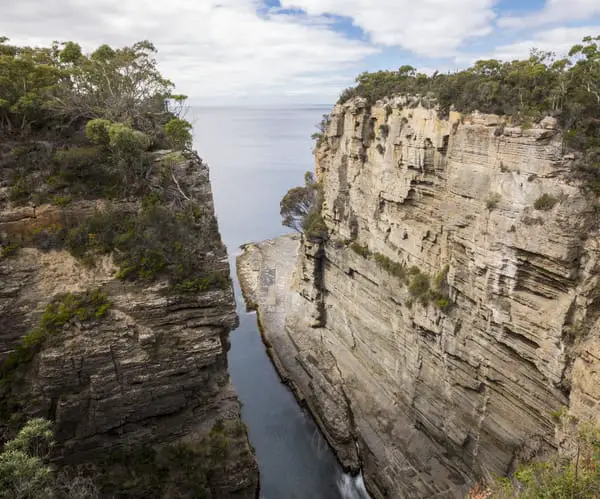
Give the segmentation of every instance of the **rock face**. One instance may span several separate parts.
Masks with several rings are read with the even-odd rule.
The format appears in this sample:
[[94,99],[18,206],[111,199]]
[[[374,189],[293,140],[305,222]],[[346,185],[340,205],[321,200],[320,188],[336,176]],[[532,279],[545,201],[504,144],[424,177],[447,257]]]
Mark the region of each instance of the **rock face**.
[[[600,344],[597,217],[593,202],[570,175],[573,157],[565,154],[556,121],[550,117],[528,128],[511,125],[508,120],[492,115],[451,113],[447,120],[409,98],[398,98],[370,108],[359,98],[334,108],[324,139],[315,151],[317,175],[324,188],[323,216],[331,237],[325,242],[297,242],[298,257],[284,305],[285,332],[264,330],[276,353],[283,341],[281,358],[297,389],[310,406],[342,461],[350,467],[364,465],[366,483],[374,497],[462,497],[475,480],[493,473],[508,473],[521,461],[556,447],[553,414],[566,404],[575,417],[600,421]],[[256,288],[262,273],[273,271],[262,245],[250,247],[239,266],[249,275],[245,288]],[[421,293],[415,275],[432,290],[444,287],[444,293]],[[263,265],[255,265],[257,252],[263,255]]]
[[[21,336],[39,323],[41,314],[49,302],[64,293],[76,293],[99,287],[109,296],[113,306],[102,320],[69,321],[60,333],[49,338],[27,368],[18,389],[19,418],[38,416],[50,418],[55,422],[59,461],[70,464],[97,460],[117,449],[199,440],[206,436],[218,420],[240,420],[240,406],[227,371],[228,333],[238,324],[232,286],[194,294],[166,293],[167,282],[156,282],[149,286],[116,279],[117,269],[110,257],[99,258],[94,267],[86,267],[63,249],[27,247],[28,238],[38,229],[59,225],[73,217],[81,217],[102,207],[103,201],[83,201],[64,209],[48,206],[3,211],[0,215],[0,232],[5,240],[24,245],[14,255],[0,259],[0,361],[4,360]],[[208,168],[198,157],[189,157],[174,166],[182,188],[214,222],[198,231],[197,241],[206,250],[203,254],[207,266],[214,271],[228,273],[226,253],[216,226]],[[258,480],[257,466],[244,433],[230,445],[228,460],[221,476],[216,477],[211,497],[255,497]],[[7,393],[4,384],[0,396],[6,404]]]

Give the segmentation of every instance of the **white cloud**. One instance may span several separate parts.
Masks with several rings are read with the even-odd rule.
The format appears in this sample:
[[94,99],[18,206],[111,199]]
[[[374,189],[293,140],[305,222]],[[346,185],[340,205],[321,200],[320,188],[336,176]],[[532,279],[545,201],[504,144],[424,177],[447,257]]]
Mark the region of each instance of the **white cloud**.
[[503,45],[496,47],[490,52],[486,54],[476,55],[464,54],[456,58],[457,63],[464,66],[469,65],[480,59],[487,59],[491,58],[509,61],[528,57],[532,48],[556,53],[558,57],[566,56],[570,48],[581,41],[583,37],[600,32],[600,25],[593,26],[589,26],[566,28],[556,28],[540,31],[534,34],[528,38],[511,44]]
[[492,31],[492,22],[495,16],[493,9],[494,0],[281,0],[282,6],[288,8],[299,8],[313,15],[329,14],[351,18],[354,24],[367,33],[373,42],[381,45],[401,47],[421,56],[438,57],[452,55],[466,40],[486,35]]
[[90,2],[79,0],[19,0],[3,5],[0,21],[0,35],[5,34],[15,43],[43,45],[56,39],[79,41],[88,51],[103,43],[120,46],[144,39],[150,39],[159,49],[159,60],[163,73],[177,83],[178,90],[193,97],[212,102],[216,99],[245,98],[250,100],[273,99],[306,94],[333,99],[345,85],[351,82],[361,60],[377,50],[366,43],[348,39],[328,28],[328,23],[273,13],[260,16],[256,11],[263,3],[258,0],[172,0],[166,3],[158,0],[97,0]]
[[588,35],[600,32],[600,26],[583,26],[585,27],[563,28],[556,28],[539,32],[530,38],[516,43],[497,47],[494,51],[494,57],[499,59],[510,60],[527,57],[533,47],[543,51],[548,51],[555,52],[559,57],[567,55],[570,48],[575,44],[581,42],[582,38]]
[[498,26],[505,28],[520,28],[540,26],[555,23],[564,23],[569,21],[582,20],[588,19],[593,16],[600,13],[600,1],[596,0],[547,0],[545,6],[541,11],[521,17],[514,17],[510,16],[499,19]]

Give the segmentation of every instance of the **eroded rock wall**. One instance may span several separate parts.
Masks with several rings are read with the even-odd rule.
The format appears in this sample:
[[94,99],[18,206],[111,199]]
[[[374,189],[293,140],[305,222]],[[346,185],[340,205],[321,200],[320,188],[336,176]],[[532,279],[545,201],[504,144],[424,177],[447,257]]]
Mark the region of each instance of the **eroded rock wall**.
[[[104,200],[78,202],[66,208],[43,206],[6,210],[0,213],[0,229],[3,239],[21,247],[13,254],[0,259],[0,360],[4,360],[21,336],[39,324],[41,315],[48,303],[65,293],[79,293],[100,287],[113,305],[102,319],[88,321],[70,320],[58,334],[50,336],[19,378],[19,386],[2,385],[0,397],[5,409],[19,413],[2,414],[3,427],[8,430],[11,422],[37,416],[54,420],[58,445],[56,458],[64,464],[77,464],[105,459],[113,451],[185,441],[196,442],[207,436],[218,420],[240,421],[240,405],[229,378],[226,359],[229,332],[238,324],[232,286],[195,293],[174,293],[166,281],[132,283],[117,279],[118,269],[110,256],[98,257],[93,266],[83,264],[64,249],[53,246],[50,237],[73,218],[80,218],[104,209]],[[210,222],[198,228],[197,243],[207,270],[228,274],[227,256],[216,225],[207,165],[194,155],[173,166],[187,196],[195,200]],[[213,474],[211,486],[216,497],[255,497],[259,473],[244,431],[230,442],[222,470]],[[32,234],[50,231],[48,247],[30,245]],[[120,208],[127,210],[127,203],[121,203]]]
[[[331,235],[326,243],[303,242],[291,286],[295,294],[286,313],[286,329],[303,372],[294,379],[325,428],[331,442],[350,467],[355,464],[348,438],[358,442],[368,484],[375,497],[462,497],[471,484],[483,475],[509,472],[521,460],[556,447],[553,414],[567,404],[576,417],[600,419],[598,297],[598,242],[594,204],[571,176],[573,156],[564,153],[562,135],[551,117],[529,127],[512,126],[508,120],[490,115],[452,113],[446,120],[411,99],[400,98],[369,108],[360,99],[335,107],[324,139],[316,151],[316,170],[324,189],[323,215]],[[432,287],[440,274],[447,282],[446,303],[421,300],[410,286],[380,265],[385,258],[428,277]],[[346,401],[351,416],[342,420],[327,406],[339,393]]]

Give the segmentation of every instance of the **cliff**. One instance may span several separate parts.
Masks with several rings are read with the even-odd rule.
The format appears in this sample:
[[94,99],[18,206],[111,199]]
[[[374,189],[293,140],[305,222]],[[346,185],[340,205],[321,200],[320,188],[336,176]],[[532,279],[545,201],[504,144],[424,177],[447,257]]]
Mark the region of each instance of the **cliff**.
[[507,474],[523,461],[558,447],[553,416],[565,405],[576,419],[600,421],[600,345],[597,218],[594,200],[573,177],[574,155],[564,151],[562,134],[552,117],[530,126],[514,126],[508,118],[477,113],[463,115],[453,112],[445,120],[415,99],[403,97],[380,102],[371,108],[360,97],[335,107],[315,153],[317,176],[325,192],[322,213],[330,235],[325,242],[286,238],[247,247],[237,264],[243,288],[258,308],[266,339],[280,371],[310,408],[344,465],[356,470],[362,464],[372,497],[462,497],[474,482],[493,473]]
[[[0,390],[0,428],[5,439],[24,421],[35,416],[53,420],[57,445],[52,458],[58,466],[92,465],[103,496],[139,497],[197,497],[201,489],[211,497],[255,497],[259,473],[240,416],[240,406],[227,371],[228,334],[238,324],[226,253],[215,219],[208,167],[196,154],[153,152],[147,180],[160,197],[129,197],[114,199],[82,197],[62,206],[48,204],[19,206],[10,200],[15,186],[8,181],[11,152],[5,152],[0,215],[0,233],[3,251],[0,260],[0,360],[3,369]],[[170,247],[186,252],[178,265],[186,279],[175,286],[164,271],[172,265]],[[42,175],[54,161],[51,145],[36,165],[36,175]],[[139,236],[143,257],[137,268],[131,243],[125,260],[123,246]],[[111,230],[117,245],[111,252],[102,246]],[[193,281],[185,259],[202,278]],[[194,216],[186,218],[186,209],[192,205]],[[169,247],[157,245],[166,236]],[[169,259],[160,260],[164,248]]]

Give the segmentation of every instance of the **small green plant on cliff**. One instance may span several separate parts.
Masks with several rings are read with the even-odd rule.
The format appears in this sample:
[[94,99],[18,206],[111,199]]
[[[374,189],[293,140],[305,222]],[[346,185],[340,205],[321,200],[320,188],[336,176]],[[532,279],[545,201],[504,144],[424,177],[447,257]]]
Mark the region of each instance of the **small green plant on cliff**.
[[393,260],[386,256],[380,253],[376,252],[374,254],[374,258],[379,267],[396,277],[401,281],[404,282],[407,276],[407,271],[406,266],[402,264]]
[[502,198],[501,198],[500,194],[496,193],[491,193],[487,198],[485,202],[487,210],[490,211],[494,210],[498,205]]
[[6,258],[10,257],[16,254],[16,253],[20,247],[18,244],[14,243],[7,243],[3,245],[0,245],[0,260]]
[[367,246],[365,245],[361,245],[360,243],[356,242],[352,242],[350,246],[351,250],[355,252],[358,255],[364,258],[369,258],[371,254],[371,253]]
[[324,114],[321,121],[317,126],[319,131],[312,134],[311,138],[316,141],[316,148],[320,147],[326,140],[327,129],[331,121],[330,115]]
[[51,302],[46,308],[43,314],[39,325],[21,338],[20,342],[4,361],[0,367],[0,372],[4,379],[11,371],[32,360],[46,339],[50,336],[58,333],[64,325],[74,319],[82,321],[98,320],[105,316],[112,305],[106,294],[99,289],[94,289],[81,294],[69,293]]
[[536,210],[547,211],[551,210],[559,201],[556,197],[546,193],[544,193],[534,201],[534,207]]

